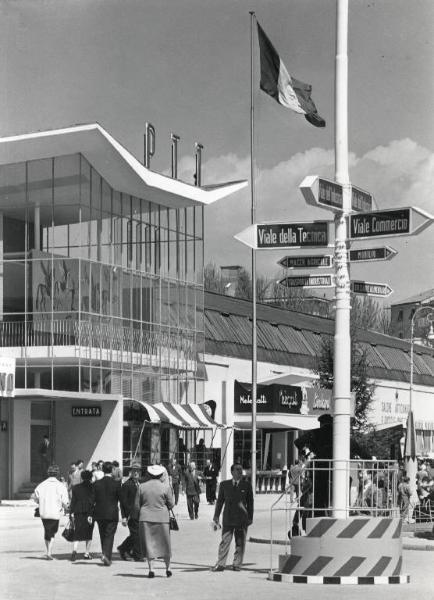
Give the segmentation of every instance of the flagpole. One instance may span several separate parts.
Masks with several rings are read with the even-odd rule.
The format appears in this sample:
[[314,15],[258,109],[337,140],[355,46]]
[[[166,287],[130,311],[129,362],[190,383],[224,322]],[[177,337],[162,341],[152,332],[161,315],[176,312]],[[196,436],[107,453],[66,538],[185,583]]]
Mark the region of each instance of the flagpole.
[[[253,493],[255,496],[256,488],[256,474],[257,470],[256,459],[256,419],[257,377],[257,344],[256,301],[256,251],[252,248],[251,253],[252,287],[252,395],[251,432],[251,478]],[[250,11],[250,43],[251,75],[250,122],[250,177],[251,199],[251,221],[252,225],[256,223],[256,207],[254,161],[254,25],[256,18],[254,11]]]

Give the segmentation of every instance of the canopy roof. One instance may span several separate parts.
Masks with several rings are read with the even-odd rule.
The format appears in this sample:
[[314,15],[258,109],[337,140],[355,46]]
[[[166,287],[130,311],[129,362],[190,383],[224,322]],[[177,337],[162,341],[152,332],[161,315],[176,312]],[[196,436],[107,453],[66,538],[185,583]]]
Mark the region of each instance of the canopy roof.
[[212,417],[210,408],[206,403],[202,404],[174,404],[167,402],[163,402],[152,404],[141,401],[137,401],[145,410],[147,414],[146,421],[155,424],[164,423],[168,423],[182,429],[212,429],[216,427],[224,427],[221,423],[216,422]]
[[16,163],[72,154],[81,153],[109,184],[115,190],[162,205],[173,208],[210,204],[247,186],[247,181],[239,181],[200,187],[154,172],[146,168],[127,150],[104,129],[96,123],[1,138],[0,139],[0,165]]

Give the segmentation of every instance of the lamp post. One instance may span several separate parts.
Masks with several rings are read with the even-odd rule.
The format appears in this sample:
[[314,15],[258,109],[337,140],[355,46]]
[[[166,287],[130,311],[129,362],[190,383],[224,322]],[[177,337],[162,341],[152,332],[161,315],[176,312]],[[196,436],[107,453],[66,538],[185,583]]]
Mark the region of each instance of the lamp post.
[[[414,376],[414,329],[416,316],[425,310],[429,310],[427,317],[431,324],[429,332],[427,337],[430,341],[434,339],[433,322],[434,314],[433,307],[429,306],[419,306],[414,312],[411,319],[410,330],[410,373],[409,404],[409,410],[408,414],[404,454],[405,460],[406,475],[410,478],[411,498],[411,505],[415,506],[418,502],[416,483],[417,464],[416,447],[416,435],[414,423],[413,410]],[[408,518],[409,522],[414,522],[412,518],[412,510],[409,511]]]

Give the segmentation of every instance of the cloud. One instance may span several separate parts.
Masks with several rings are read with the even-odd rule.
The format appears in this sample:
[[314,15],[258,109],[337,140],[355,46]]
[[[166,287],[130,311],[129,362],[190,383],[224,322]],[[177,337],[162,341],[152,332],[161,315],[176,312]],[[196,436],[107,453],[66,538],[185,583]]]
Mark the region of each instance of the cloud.
[[[375,147],[359,157],[352,152],[349,157],[350,178],[353,183],[373,194],[378,208],[393,208],[401,206],[418,206],[432,213],[432,182],[434,178],[434,154],[411,139],[393,140],[388,145]],[[304,176],[316,174],[334,180],[334,150],[315,147],[292,156],[289,160],[281,162],[271,168],[256,167],[256,222],[269,222],[273,221],[294,222],[334,218],[330,211],[307,206],[298,187]],[[234,239],[234,235],[251,224],[251,206],[250,187],[205,209],[205,262],[214,262],[218,265],[235,263],[250,268],[250,250]],[[230,154],[212,158],[203,163],[203,180],[205,184],[250,178],[250,158]],[[277,261],[283,252],[265,251],[257,254],[258,271],[262,274],[278,273]],[[179,164],[179,178],[191,181],[195,166],[193,157],[183,157]]]

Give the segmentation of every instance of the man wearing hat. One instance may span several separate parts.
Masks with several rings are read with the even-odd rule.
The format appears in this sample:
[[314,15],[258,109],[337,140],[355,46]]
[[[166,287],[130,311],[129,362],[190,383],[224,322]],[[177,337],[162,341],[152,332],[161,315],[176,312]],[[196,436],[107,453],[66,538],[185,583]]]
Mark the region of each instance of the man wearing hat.
[[32,498],[39,506],[39,513],[44,529],[44,539],[47,553],[45,557],[49,560],[53,560],[52,551],[54,537],[58,530],[60,517],[62,509],[67,509],[69,500],[66,486],[59,481],[60,471],[59,467],[53,464],[49,466],[47,472],[48,478],[38,485],[34,491]]
[[137,561],[141,560],[139,534],[138,505],[136,502],[137,494],[139,487],[142,467],[140,463],[135,462],[131,464],[129,477],[122,486],[121,491],[121,506],[122,526],[128,525],[129,531],[129,535],[117,549],[123,561],[133,559]]

